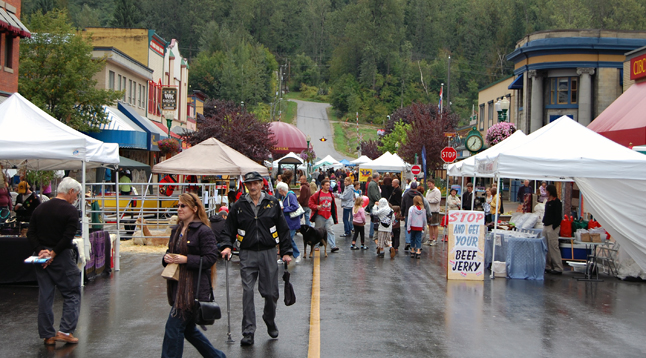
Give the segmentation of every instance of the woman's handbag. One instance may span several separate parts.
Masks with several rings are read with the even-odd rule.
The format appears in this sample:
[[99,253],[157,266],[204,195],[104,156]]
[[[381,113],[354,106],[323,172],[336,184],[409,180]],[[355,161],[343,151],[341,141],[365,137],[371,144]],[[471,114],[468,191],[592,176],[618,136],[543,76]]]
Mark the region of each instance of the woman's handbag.
[[[299,202],[299,206],[298,209],[293,212],[289,213],[290,218],[297,218],[301,215],[305,213],[304,209],[302,207]],[[289,201],[289,194],[288,192],[287,200]],[[288,203],[291,205],[291,202]]]
[[[220,308],[218,304],[214,302],[214,298],[213,291],[210,278],[209,280],[210,292],[210,301],[199,301],[196,297],[195,302],[196,306],[195,319],[195,324],[202,326],[209,325],[213,325],[214,321],[221,318],[221,312]],[[199,271],[198,276],[198,282],[197,286],[196,295],[199,295],[199,291],[202,269],[202,257],[200,257]]]

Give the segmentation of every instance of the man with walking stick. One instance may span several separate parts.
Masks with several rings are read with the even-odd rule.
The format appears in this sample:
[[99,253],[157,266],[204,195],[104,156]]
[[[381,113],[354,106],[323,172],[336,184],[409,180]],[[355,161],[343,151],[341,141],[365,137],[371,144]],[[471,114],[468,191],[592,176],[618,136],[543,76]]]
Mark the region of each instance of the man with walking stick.
[[263,319],[267,326],[268,335],[272,338],[277,338],[279,333],[275,320],[277,302],[279,297],[278,274],[279,270],[276,261],[276,244],[283,261],[288,264],[291,260],[292,248],[289,229],[278,200],[262,191],[262,176],[256,172],[249,172],[243,176],[244,184],[249,192],[242,197],[231,207],[222,236],[222,257],[229,259],[234,238],[240,242],[240,268],[243,290],[242,346],[249,346],[254,344],[254,335],[256,328],[255,308],[253,299],[256,280],[259,280],[258,287],[259,292],[265,300]]

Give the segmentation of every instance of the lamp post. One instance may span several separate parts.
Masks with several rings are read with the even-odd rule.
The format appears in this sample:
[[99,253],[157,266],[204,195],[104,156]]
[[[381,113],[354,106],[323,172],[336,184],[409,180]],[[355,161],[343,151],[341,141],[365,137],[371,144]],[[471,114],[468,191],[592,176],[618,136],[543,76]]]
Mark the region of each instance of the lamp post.
[[166,118],[166,122],[168,129],[168,135],[170,139],[170,135],[172,123],[172,118]]
[[400,144],[401,143],[397,142],[395,143],[396,151],[397,153],[400,145]]
[[500,102],[500,108],[502,112],[502,120],[498,119],[501,121],[508,121],[507,115],[508,109],[509,111],[510,101],[506,98],[508,97],[503,97],[503,98]]
[[306,148],[306,152],[307,158],[306,156],[307,164],[307,170],[306,177],[309,177],[310,167],[310,154],[309,156],[310,150],[310,146],[311,136],[308,134],[306,137],[307,146]]
[[[388,121],[390,121],[390,115],[385,116],[387,117]],[[385,130],[385,124],[384,122],[383,126],[384,132]]]
[[495,110],[498,114],[498,121],[501,122],[502,120],[502,115],[501,102],[499,98],[498,101],[494,104],[494,108]]

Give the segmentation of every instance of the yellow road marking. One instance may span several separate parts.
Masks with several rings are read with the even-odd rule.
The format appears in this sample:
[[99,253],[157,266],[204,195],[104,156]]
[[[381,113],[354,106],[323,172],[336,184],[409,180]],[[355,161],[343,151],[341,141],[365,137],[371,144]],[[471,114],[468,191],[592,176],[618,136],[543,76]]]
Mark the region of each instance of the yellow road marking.
[[315,252],[314,258],[311,301],[310,326],[308,358],[320,358],[320,252]]

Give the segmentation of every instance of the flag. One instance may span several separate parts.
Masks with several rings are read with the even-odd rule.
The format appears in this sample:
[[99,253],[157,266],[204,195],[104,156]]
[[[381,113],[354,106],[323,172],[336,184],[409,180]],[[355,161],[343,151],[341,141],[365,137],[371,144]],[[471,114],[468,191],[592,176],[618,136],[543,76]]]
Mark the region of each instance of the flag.
[[443,87],[442,85],[439,95],[439,101],[438,106],[440,109],[441,111],[442,107],[442,103],[443,91]]
[[422,166],[423,172],[426,178],[426,153],[425,146],[423,146],[422,151],[422,155],[421,153],[422,159]]

